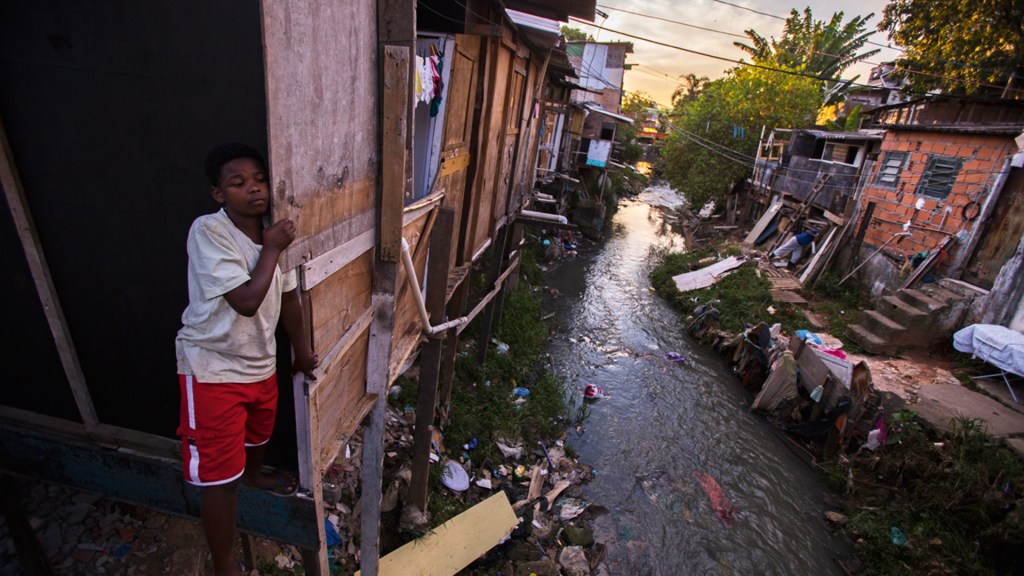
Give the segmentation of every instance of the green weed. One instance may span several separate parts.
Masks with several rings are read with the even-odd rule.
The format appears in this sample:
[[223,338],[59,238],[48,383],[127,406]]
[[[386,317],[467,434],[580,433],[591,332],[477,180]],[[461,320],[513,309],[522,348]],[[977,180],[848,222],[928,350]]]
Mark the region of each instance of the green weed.
[[[841,528],[856,544],[857,554],[863,565],[860,574],[1007,574],[1021,567],[1017,558],[1022,534],[1021,522],[1012,520],[1015,503],[1023,494],[1019,484],[1024,480],[1024,469],[1020,460],[1006,448],[993,443],[979,421],[961,418],[953,422],[953,432],[938,444],[920,427],[913,412],[895,413],[887,425],[890,434],[885,446],[877,452],[857,453],[825,475],[834,487],[847,486],[846,477],[852,478],[848,515],[850,521]],[[906,536],[906,546],[893,541],[893,527]]]

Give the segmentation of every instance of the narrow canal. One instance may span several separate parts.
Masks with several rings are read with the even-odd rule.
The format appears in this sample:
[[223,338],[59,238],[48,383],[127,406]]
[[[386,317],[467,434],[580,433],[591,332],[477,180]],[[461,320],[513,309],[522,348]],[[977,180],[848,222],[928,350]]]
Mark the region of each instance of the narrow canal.
[[[595,539],[607,545],[606,572],[613,575],[756,574],[801,575],[843,574],[834,560],[843,545],[831,535],[823,517],[827,489],[816,472],[792,452],[765,419],[748,411],[751,398],[725,360],[690,337],[676,311],[651,290],[648,275],[664,250],[685,250],[685,242],[665,218],[680,199],[668,188],[652,187],[637,197],[621,202],[606,239],[575,257],[554,263],[543,279],[551,294],[544,305],[557,321],[548,350],[554,371],[580,392],[587,383],[602,388],[606,398],[583,401],[581,392],[574,395],[588,413],[581,428],[569,433],[568,442],[597,473],[584,487],[584,497],[602,513],[595,522]],[[688,360],[680,364],[665,357],[672,351]]]

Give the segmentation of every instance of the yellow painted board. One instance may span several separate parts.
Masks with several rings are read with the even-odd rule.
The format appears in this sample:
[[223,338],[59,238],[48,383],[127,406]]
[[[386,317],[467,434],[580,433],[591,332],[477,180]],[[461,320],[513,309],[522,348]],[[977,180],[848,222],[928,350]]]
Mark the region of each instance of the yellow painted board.
[[380,559],[378,570],[379,576],[453,576],[492,548],[517,525],[518,520],[504,492],[499,492],[489,498],[438,527],[425,536],[408,543]]

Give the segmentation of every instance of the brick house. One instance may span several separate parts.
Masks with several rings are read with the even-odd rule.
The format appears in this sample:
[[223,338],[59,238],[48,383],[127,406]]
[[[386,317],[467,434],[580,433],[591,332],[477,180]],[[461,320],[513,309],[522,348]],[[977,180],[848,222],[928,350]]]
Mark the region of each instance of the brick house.
[[[1024,132],[1024,102],[990,102],[947,98],[912,102],[879,108],[868,121],[869,128],[886,130],[875,164],[865,181],[859,200],[859,225],[863,225],[868,205],[873,206],[863,239],[864,248],[882,248],[897,273],[904,260],[918,253],[935,250],[953,236],[936,271],[946,276],[957,277],[966,272],[969,280],[989,289],[999,269],[990,263],[982,270],[967,271],[972,253],[983,239],[986,224],[995,210],[1013,169],[1012,159],[1019,151],[1015,138]],[[1021,238],[1005,236],[1010,231],[997,231],[1000,242],[1016,244]],[[876,268],[874,276],[890,277]]]
[[[856,271],[861,284],[870,292],[878,307],[866,313],[864,326],[851,326],[848,334],[872,352],[890,351],[902,345],[929,345],[946,340],[951,330],[973,323],[994,323],[1020,330],[1024,323],[1024,207],[1024,101],[988,100],[941,96],[881,107],[873,111],[864,127],[886,131],[872,166],[866,168],[854,213],[855,239],[845,250],[846,269]],[[940,305],[938,294],[958,293],[964,302],[960,307]]]

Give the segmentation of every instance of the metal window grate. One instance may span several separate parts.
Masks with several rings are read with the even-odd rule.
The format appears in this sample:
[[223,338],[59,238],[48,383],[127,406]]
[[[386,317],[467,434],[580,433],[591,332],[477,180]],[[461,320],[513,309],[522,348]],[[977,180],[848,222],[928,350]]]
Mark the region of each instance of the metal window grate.
[[950,192],[956,180],[964,159],[959,158],[942,156],[930,156],[924,172],[917,188],[917,194],[938,198],[945,198]]
[[895,186],[899,180],[899,178],[908,155],[906,152],[900,152],[890,151],[885,153],[884,158],[880,166],[875,183],[887,186]]

